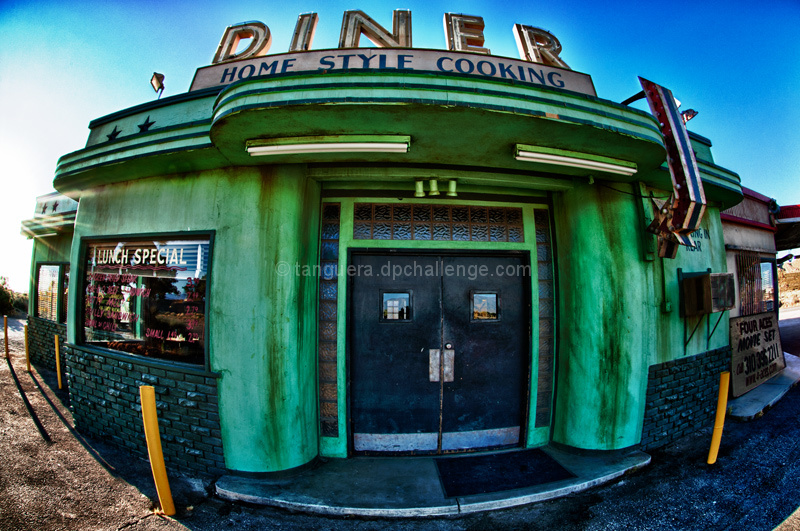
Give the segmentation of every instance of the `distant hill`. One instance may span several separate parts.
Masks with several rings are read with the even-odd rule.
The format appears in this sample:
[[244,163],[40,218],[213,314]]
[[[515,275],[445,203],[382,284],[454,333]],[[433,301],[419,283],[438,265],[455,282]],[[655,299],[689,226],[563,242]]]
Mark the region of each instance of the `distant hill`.
[[791,273],[800,272],[800,258],[796,258],[791,261],[783,263],[781,267],[779,267],[779,275],[781,269],[787,273]]
[[778,283],[781,303],[785,307],[800,306],[800,259],[796,258],[789,262],[785,262],[782,266],[778,268]]

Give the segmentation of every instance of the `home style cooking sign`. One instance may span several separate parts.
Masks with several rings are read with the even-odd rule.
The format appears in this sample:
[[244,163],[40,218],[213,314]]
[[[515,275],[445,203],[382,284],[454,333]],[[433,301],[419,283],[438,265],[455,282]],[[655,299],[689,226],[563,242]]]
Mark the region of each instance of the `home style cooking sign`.
[[[490,56],[490,49],[484,47],[483,17],[448,13],[444,14],[444,29],[449,51],[412,49],[411,11],[396,9],[393,13],[393,28],[390,32],[361,10],[344,12],[338,49],[310,51],[318,20],[316,12],[299,15],[288,53],[266,56],[273,42],[269,27],[260,22],[248,22],[231,26],[226,29],[211,65],[197,70],[190,91],[225,85],[252,78],[301,73],[363,70],[386,71],[431,72],[494,78],[561,89],[597,96],[590,76],[572,71],[560,57],[561,44],[552,33],[537,27],[515,24],[513,31],[522,60]],[[377,48],[358,48],[361,35],[368,38]],[[242,39],[251,39],[247,49],[236,51]]]

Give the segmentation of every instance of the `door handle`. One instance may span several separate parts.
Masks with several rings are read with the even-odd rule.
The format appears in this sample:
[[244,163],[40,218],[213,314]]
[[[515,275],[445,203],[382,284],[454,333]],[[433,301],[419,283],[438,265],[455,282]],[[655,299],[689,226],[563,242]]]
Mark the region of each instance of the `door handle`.
[[439,349],[429,349],[429,382],[440,382],[440,370],[441,358]]
[[[442,368],[442,351],[439,349],[429,349],[429,382],[440,382],[440,372]],[[443,368],[444,382],[454,382],[454,365],[455,349],[444,349],[444,366]]]
[[[455,349],[449,348],[444,350],[444,382],[454,382],[454,365]],[[450,344],[446,345],[450,347]]]

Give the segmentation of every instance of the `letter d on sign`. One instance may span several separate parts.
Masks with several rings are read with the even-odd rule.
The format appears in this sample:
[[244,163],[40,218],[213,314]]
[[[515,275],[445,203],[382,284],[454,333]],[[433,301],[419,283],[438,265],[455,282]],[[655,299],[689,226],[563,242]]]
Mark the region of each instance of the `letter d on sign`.
[[[212,62],[212,64],[216,64],[253,57],[264,55],[268,52],[271,46],[272,38],[269,28],[261,22],[250,22],[227,27],[225,32]],[[240,41],[247,38],[252,38],[252,41],[246,49],[239,53],[235,53]]]

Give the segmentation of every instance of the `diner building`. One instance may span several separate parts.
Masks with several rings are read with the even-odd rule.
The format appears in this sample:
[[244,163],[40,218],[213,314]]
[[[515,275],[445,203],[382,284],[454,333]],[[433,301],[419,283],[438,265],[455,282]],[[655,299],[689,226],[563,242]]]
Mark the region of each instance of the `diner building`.
[[[731,367],[728,307],[704,308],[687,304],[686,279],[729,271],[720,213],[743,200],[738,175],[714,162],[709,139],[687,131],[668,90],[656,115],[597,95],[589,75],[572,71],[560,57],[558,40],[541,29],[517,25],[522,59],[495,57],[464,36],[464,15],[451,15],[448,50],[416,50],[397,27],[392,34],[362,12],[347,12],[339,49],[310,51],[297,31],[289,53],[262,55],[260,26],[250,23],[228,28],[212,65],[199,68],[189,90],[93,119],[85,147],[60,158],[53,183],[58,195],[40,198],[52,227],[38,214],[22,226],[34,240],[30,332],[44,339],[59,329],[72,411],[78,430],[146,456],[139,404],[139,385],[154,385],[167,466],[199,473],[270,476],[308,466],[321,457],[433,455],[552,445],[586,452],[655,448],[711,422],[720,372]],[[690,166],[688,179],[669,163],[679,158]],[[253,39],[247,51],[234,55],[236,39]],[[379,47],[360,47],[365,35]]]

